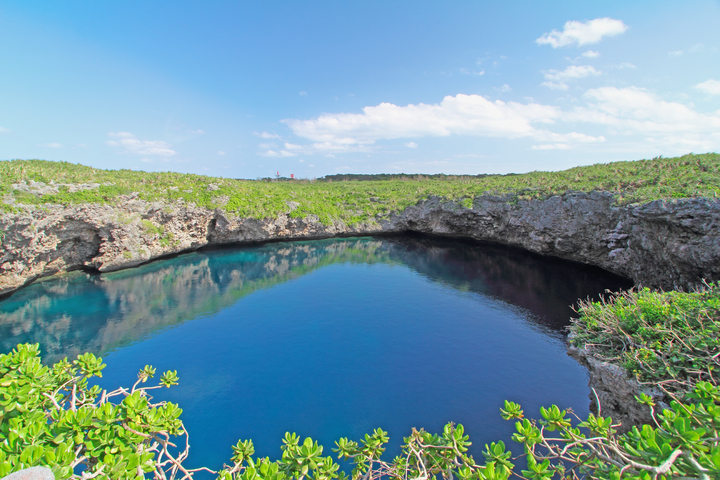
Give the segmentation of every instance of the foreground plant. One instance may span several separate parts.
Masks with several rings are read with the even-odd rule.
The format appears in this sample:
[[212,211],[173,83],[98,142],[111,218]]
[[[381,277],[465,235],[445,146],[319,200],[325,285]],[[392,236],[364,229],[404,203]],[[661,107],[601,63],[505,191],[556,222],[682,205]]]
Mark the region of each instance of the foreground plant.
[[676,291],[658,292],[647,289],[617,293],[598,302],[581,302],[578,310],[579,318],[572,324],[573,342],[578,347],[590,349],[593,355],[606,361],[624,366],[629,375],[643,384],[660,388],[669,398],[681,399],[687,393],[692,391],[699,382],[708,382],[714,385],[719,385],[720,357],[720,284],[709,284],[697,291],[688,293]]
[[[720,154],[709,153],[700,155],[691,154],[680,157],[591,165],[555,172],[531,172],[523,174],[474,176],[420,175],[411,177],[379,175],[368,181],[354,181],[355,176],[334,177],[351,181],[333,181],[332,176],[323,181],[252,181],[169,172],[147,172],[124,170],[102,170],[70,163],[35,160],[0,161],[0,196],[6,199],[0,203],[0,212],[21,212],[17,205],[37,205],[118,204],[120,196],[137,194],[137,198],[150,202],[162,202],[171,208],[180,208],[178,202],[212,209],[217,208],[244,218],[274,218],[289,211],[289,216],[300,219],[315,214],[324,225],[340,220],[349,225],[378,221],[432,196],[439,197],[470,209],[474,198],[485,195],[502,196],[510,203],[535,199],[542,199],[571,192],[605,191],[613,194],[617,203],[622,205],[659,199],[704,197],[715,198],[720,194]],[[296,206],[290,209],[289,202]]]
[[[255,458],[252,440],[239,441],[232,449],[232,464],[218,472],[205,468],[190,469],[183,465],[189,450],[189,435],[180,419],[181,409],[171,402],[154,402],[148,391],[178,384],[176,372],[165,372],[156,386],[144,386],[156,373],[149,365],[141,370],[134,386],[108,392],[88,383],[93,376],[99,377],[105,365],[92,354],[81,355],[71,363],[64,359],[50,368],[41,364],[38,345],[23,345],[0,358],[0,477],[31,466],[48,465],[59,479],[124,478],[191,479],[200,471],[210,472],[222,480],[349,479],[332,457],[322,455],[324,449],[313,440],[288,433],[283,440],[281,459]],[[440,435],[414,429],[402,446],[402,454],[390,461],[381,458],[389,439],[387,433],[378,428],[359,442],[343,438],[335,442],[337,458],[353,462],[352,480],[374,480],[382,478],[397,480],[441,478],[448,480],[505,480],[512,477],[537,480],[555,478],[639,479],[690,478],[720,478],[720,388],[700,380],[683,404],[675,400],[669,409],[653,415],[655,424],[632,429],[629,433],[617,436],[611,419],[592,415],[573,426],[572,414],[555,406],[541,409],[542,419],[537,421],[526,419],[520,406],[507,400],[501,412],[504,419],[517,421],[513,440],[523,446],[523,453],[515,458],[502,441],[485,446],[483,464],[478,464],[467,452],[471,444],[461,425],[447,424]],[[652,400],[645,396],[638,400],[654,408]],[[515,462],[522,462],[526,468],[516,469]]]

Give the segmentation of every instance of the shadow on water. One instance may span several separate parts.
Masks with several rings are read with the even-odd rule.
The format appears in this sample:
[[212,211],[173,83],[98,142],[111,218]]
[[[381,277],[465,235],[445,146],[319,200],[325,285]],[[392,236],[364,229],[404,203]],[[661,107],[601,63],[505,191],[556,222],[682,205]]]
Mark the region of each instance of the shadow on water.
[[149,363],[160,371],[178,370],[180,386],[157,394],[182,406],[184,423],[192,434],[190,465],[218,468],[230,458],[229,446],[241,438],[254,440],[257,455],[277,458],[282,437],[287,430],[312,437],[328,448],[343,435],[357,440],[379,426],[391,434],[386,456],[398,455],[400,440],[415,426],[438,432],[447,421],[462,423],[474,444],[470,452],[480,458],[483,444],[502,439],[508,444],[514,427],[497,413],[505,398],[519,403],[535,418],[540,406],[554,403],[583,415],[588,411],[587,371],[566,355],[563,334],[577,299],[631,286],[628,281],[594,268],[530,254],[513,248],[453,239],[405,235],[394,237],[336,239],[279,243],[201,251],[114,273],[95,275],[76,273],[37,283],[0,302],[0,350],[8,351],[21,342],[40,343],[46,363],[87,351],[103,355],[108,365],[98,383],[106,389],[134,383],[138,369]]
[[146,338],[162,330],[202,316],[212,315],[256,291],[270,288],[329,265],[347,263],[404,265],[431,280],[460,291],[478,293],[526,310],[534,326],[553,336],[562,336],[578,299],[595,298],[606,290],[615,290],[632,287],[630,281],[597,268],[533,254],[514,248],[471,241],[414,235],[376,238],[350,238],[278,243],[241,248],[224,248],[193,253],[127,270],[100,275],[75,272],[36,283],[0,302],[0,351],[8,352],[19,343],[40,343],[45,361],[49,363],[85,352],[103,354]]

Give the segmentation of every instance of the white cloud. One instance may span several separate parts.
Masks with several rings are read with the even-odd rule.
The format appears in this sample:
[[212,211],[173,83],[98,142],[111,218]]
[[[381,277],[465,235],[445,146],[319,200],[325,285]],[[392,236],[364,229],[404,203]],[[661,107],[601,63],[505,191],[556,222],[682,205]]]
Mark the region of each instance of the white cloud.
[[0,128],[0,134],[8,134],[10,133],[10,129],[5,128],[1,127]]
[[268,139],[276,139],[280,138],[280,135],[274,134],[273,134],[264,131],[260,133],[256,132],[252,132],[254,133],[254,135],[261,137],[259,138]]
[[720,114],[709,115],[697,112],[688,106],[677,102],[666,102],[647,90],[635,87],[624,88],[604,87],[587,91],[584,96],[589,103],[589,107],[579,107],[563,116],[565,120],[591,123],[608,126],[612,132],[626,135],[631,134],[640,134],[648,136],[645,141],[655,146],[666,147],[677,147],[678,151],[699,150],[709,151],[720,147]]
[[712,79],[707,80],[707,81],[699,83],[694,87],[700,90],[711,95],[720,95],[720,81]]
[[555,107],[533,103],[523,104],[513,102],[491,101],[482,96],[460,94],[456,96],[447,96],[438,104],[423,104],[400,106],[388,103],[363,108],[363,113],[324,114],[315,119],[307,120],[287,119],[283,120],[297,136],[316,142],[313,147],[319,150],[329,150],[342,151],[352,147],[371,145],[380,139],[408,138],[426,136],[470,135],[511,138],[527,137],[546,138],[549,132],[537,129],[534,124],[551,124],[562,113]]
[[187,133],[191,134],[200,135],[204,135],[205,133],[202,129],[199,129],[195,130],[188,130]]
[[595,68],[591,66],[580,66],[572,65],[562,71],[552,70],[545,72],[544,77],[547,80],[541,84],[552,89],[566,90],[570,87],[565,83],[568,80],[572,80],[582,78],[589,76],[596,76],[601,74],[603,72],[595,70]]
[[38,146],[44,147],[58,149],[63,148],[63,144],[62,144],[55,142],[51,142],[53,143],[43,144]]
[[[581,100],[581,105],[565,110],[554,106],[535,103],[531,100],[524,104],[513,102],[494,101],[478,95],[447,96],[439,104],[411,104],[403,107],[388,103],[363,108],[361,113],[324,114],[316,118],[307,120],[283,120],[296,135],[313,142],[295,149],[271,149],[267,156],[287,156],[297,152],[326,155],[351,151],[373,151],[376,141],[403,138],[407,139],[429,136],[469,135],[512,139],[525,138],[536,140],[533,150],[559,150],[573,148],[581,144],[606,142],[609,134],[615,142],[644,151],[650,146],[674,153],[693,151],[710,151],[720,149],[720,111],[713,113],[698,113],[693,105],[664,100],[648,90],[635,87],[622,88],[603,87],[588,90]],[[576,78],[593,74],[576,71],[567,78]],[[592,126],[592,132],[582,133],[583,125]],[[407,142],[405,146],[411,148],[416,142]],[[717,84],[702,82],[703,87]]]
[[176,153],[167,142],[161,141],[140,140],[135,135],[128,132],[109,132],[108,137],[119,139],[117,140],[110,140],[105,143],[113,147],[121,148],[123,153],[130,153],[140,155],[156,155],[165,157],[175,155]]
[[604,17],[606,18],[599,18],[585,22],[575,21],[570,21],[566,22],[562,32],[555,30],[544,34],[535,41],[540,45],[548,44],[555,48],[570,45],[575,43],[579,46],[597,43],[605,36],[615,36],[623,33],[629,28],[620,20]]
[[264,152],[260,152],[259,155],[266,157],[289,157],[296,156],[296,154],[288,151],[286,150],[274,151],[276,150],[268,150]]
[[705,45],[701,43],[699,43],[689,48],[688,51],[690,53],[696,53],[701,52],[705,50]]
[[308,95],[307,92],[303,91],[300,91],[299,94],[300,96],[304,96],[304,97]]
[[218,151],[217,154],[221,156],[225,156],[226,154],[226,152],[222,151]]
[[510,86],[507,84],[505,84],[500,88],[501,92],[510,92],[512,90]]
[[600,55],[600,53],[596,51],[590,50],[587,51],[581,54],[583,57],[594,58],[599,57]]
[[405,143],[404,145],[409,148],[416,149],[418,147],[417,143],[413,142],[407,142],[409,143]]
[[668,55],[673,56],[679,56],[683,55],[683,51],[681,50],[674,50],[676,51],[672,51],[668,52]]
[[535,145],[531,147],[534,150],[561,150],[570,149],[571,147],[570,145],[562,143],[558,143],[554,144],[549,144]]
[[637,67],[633,64],[629,62],[623,62],[623,63],[615,65],[610,66],[610,68],[619,69],[625,69],[627,68],[632,69],[636,69]]

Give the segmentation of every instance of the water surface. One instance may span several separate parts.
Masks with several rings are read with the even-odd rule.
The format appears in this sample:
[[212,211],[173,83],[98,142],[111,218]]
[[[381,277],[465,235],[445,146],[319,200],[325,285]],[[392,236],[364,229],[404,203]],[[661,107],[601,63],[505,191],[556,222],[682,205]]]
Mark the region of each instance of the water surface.
[[240,438],[253,438],[257,455],[278,458],[282,435],[288,430],[319,440],[328,450],[341,435],[356,439],[380,426],[391,434],[390,456],[398,453],[397,445],[413,426],[438,431],[448,420],[464,424],[478,456],[485,442],[509,438],[514,426],[498,416],[504,399],[520,402],[528,414],[536,417],[540,406],[554,403],[585,415],[588,407],[587,372],[566,355],[563,330],[578,299],[629,286],[625,281],[595,268],[539,257],[522,251],[480,243],[421,237],[388,237],[295,242],[198,252],[124,271],[100,275],[75,274],[37,283],[0,302],[0,347],[5,353],[21,342],[39,342],[48,362],[89,350],[103,356],[108,366],[100,385],[110,388],[135,382],[137,370],[150,363],[160,370],[178,370],[180,385],[158,395],[181,404],[191,440],[191,464],[219,468],[231,455],[230,446]]

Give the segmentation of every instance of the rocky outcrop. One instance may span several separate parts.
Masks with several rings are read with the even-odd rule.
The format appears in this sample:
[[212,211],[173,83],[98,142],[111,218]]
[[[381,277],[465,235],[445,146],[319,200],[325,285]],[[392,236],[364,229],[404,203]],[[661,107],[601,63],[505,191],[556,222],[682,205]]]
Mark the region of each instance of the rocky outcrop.
[[578,348],[570,345],[567,352],[589,371],[589,385],[593,391],[590,395],[590,407],[591,411],[613,419],[613,425],[621,425],[615,428],[622,433],[629,431],[633,425],[654,424],[650,407],[637,402],[636,397],[643,393],[653,398],[656,404],[656,414],[669,406],[664,402],[665,396],[659,389],[640,384],[637,380],[630,378],[622,367],[602,360],[595,356],[590,348]]
[[[412,231],[437,235],[458,236],[516,246],[539,254],[558,257],[597,266],[632,279],[639,285],[667,289],[692,289],[707,281],[720,281],[720,200],[702,198],[671,201],[660,200],[638,205],[617,206],[611,193],[590,193],[571,193],[542,200],[514,201],[507,197],[478,196],[470,208],[439,198],[430,198],[406,209],[364,224],[347,225],[339,220],[325,226],[314,215],[296,219],[289,214],[297,205],[289,204],[287,212],[275,218],[261,219],[240,218],[218,209],[212,210],[181,203],[172,204],[150,203],[132,196],[120,198],[115,205],[101,205],[18,207],[22,213],[0,215],[0,294],[7,294],[37,279],[60,272],[86,268],[106,272],[130,267],[162,257],[213,245],[327,237],[371,235]],[[592,386],[605,413],[627,426],[648,421],[649,412],[633,406],[641,387],[616,366],[599,361],[585,350],[571,349],[571,353],[589,368]]]
[[720,201],[712,199],[659,200],[640,205],[616,206],[612,193],[571,193],[546,199],[512,202],[506,197],[477,197],[471,208],[435,197],[372,222],[350,225],[337,221],[325,226],[313,215],[293,219],[288,212],[271,219],[252,219],[236,217],[218,209],[214,210],[183,204],[150,203],[131,196],[121,198],[116,205],[99,205],[23,207],[22,213],[0,215],[0,229],[3,233],[0,255],[0,294],[8,293],[39,278],[61,272],[84,268],[105,272],[131,267],[161,257],[212,245],[269,241],[279,239],[299,239],[391,233],[413,231],[438,235],[459,236],[516,246],[537,253],[594,265],[633,279],[636,284],[659,288],[691,289],[707,281],[720,279]]

